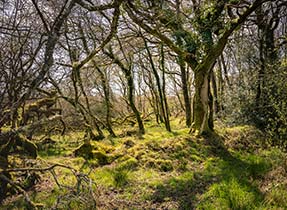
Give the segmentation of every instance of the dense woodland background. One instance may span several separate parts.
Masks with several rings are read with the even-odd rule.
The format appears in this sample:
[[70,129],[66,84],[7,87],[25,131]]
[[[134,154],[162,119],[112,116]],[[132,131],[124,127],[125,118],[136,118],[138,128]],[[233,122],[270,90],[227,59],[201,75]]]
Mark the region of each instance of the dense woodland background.
[[[286,208],[287,136],[287,2],[283,0],[131,0],[1,0],[0,5],[0,200],[6,210],[18,202],[19,208],[86,209],[121,209],[125,208],[140,209],[206,209],[223,208],[229,209]],[[76,161],[71,164],[67,159]]]

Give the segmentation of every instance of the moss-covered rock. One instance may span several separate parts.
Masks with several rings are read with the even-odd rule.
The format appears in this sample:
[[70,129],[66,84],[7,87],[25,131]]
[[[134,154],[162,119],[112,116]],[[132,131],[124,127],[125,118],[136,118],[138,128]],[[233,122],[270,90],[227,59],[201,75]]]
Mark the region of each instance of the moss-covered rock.
[[135,142],[129,139],[123,142],[123,144],[124,144],[126,148],[130,148],[134,146],[135,144]]
[[97,150],[92,152],[94,160],[95,159],[97,159],[99,164],[102,165],[106,165],[110,163],[111,161],[109,157],[106,153],[102,151]]
[[136,168],[139,164],[138,160],[132,157],[131,157],[126,160],[122,162],[118,165],[119,168],[124,169],[131,170]]
[[87,159],[89,159],[93,158],[93,146],[90,144],[84,143],[86,144],[83,144],[76,149],[74,151],[74,155],[77,156],[83,157]]
[[94,150],[98,150],[103,151],[106,153],[111,153],[115,151],[115,147],[112,146],[104,143],[98,142],[92,144],[94,149]]

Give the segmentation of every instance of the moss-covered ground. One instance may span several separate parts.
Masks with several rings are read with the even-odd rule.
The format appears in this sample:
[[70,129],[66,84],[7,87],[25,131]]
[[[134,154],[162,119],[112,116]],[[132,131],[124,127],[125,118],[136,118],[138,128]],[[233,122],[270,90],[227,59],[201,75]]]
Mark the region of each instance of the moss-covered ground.
[[[107,138],[99,142],[92,142],[92,147],[83,152],[91,153],[89,156],[82,155],[76,157],[74,152],[83,142],[84,133],[70,133],[64,137],[58,136],[50,136],[56,143],[40,149],[38,161],[43,165],[47,162],[60,163],[74,168],[84,173],[89,173],[89,177],[94,181],[93,187],[97,203],[97,209],[247,209],[287,209],[287,163],[286,154],[274,147],[269,147],[266,137],[252,126],[240,126],[227,128],[217,123],[215,134],[203,137],[197,137],[187,133],[190,131],[177,121],[172,121],[173,132],[166,132],[163,125],[158,125],[151,123],[146,124],[146,134],[141,137],[134,135],[125,135],[129,129],[117,128],[116,133],[122,137],[112,138]],[[42,210],[54,208],[57,199],[70,200],[68,205],[58,205],[56,209],[96,209],[94,205],[89,205],[88,200],[84,200],[90,192],[84,189],[82,194],[72,197],[66,197],[68,188],[58,186],[55,182],[51,173],[42,173],[41,179],[29,193],[34,202],[43,204]],[[73,186],[76,181],[71,171],[63,168],[54,169],[58,182],[62,185]],[[21,196],[14,196],[6,201],[0,209],[25,209],[25,203]]]

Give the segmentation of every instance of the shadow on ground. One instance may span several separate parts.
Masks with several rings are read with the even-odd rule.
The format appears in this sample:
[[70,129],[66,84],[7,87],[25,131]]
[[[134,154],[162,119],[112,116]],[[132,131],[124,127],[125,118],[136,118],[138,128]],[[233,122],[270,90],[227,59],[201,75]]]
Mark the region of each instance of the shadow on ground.
[[239,189],[244,189],[255,198],[251,201],[255,204],[263,201],[263,196],[256,185],[253,181],[262,177],[268,170],[269,165],[263,161],[249,161],[243,160],[237,157],[230,152],[228,150],[224,145],[224,138],[216,134],[213,134],[202,139],[206,147],[208,155],[200,168],[194,171],[191,171],[184,176],[180,176],[166,180],[164,183],[157,185],[154,193],[150,197],[153,203],[161,203],[167,201],[172,201],[177,203],[179,209],[195,209],[203,201],[203,197],[209,197],[203,195],[208,192],[210,187],[215,184],[224,184],[227,186],[223,190],[228,192],[222,192],[228,201],[228,208],[234,209],[235,208],[244,208],[243,204],[237,204],[236,198],[230,197],[232,193],[228,191],[229,184],[236,183]]

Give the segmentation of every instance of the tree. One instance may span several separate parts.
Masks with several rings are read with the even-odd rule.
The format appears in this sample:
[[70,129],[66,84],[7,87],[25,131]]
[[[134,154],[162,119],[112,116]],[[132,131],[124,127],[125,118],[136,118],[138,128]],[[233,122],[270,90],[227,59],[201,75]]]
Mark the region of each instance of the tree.
[[161,117],[160,119],[163,119],[166,129],[166,130],[170,132],[171,130],[169,119],[169,113],[166,95],[165,92],[165,68],[164,63],[165,65],[164,55],[163,46],[160,47],[160,53],[161,57],[160,64],[162,72],[162,83],[161,85],[160,77],[154,63],[151,51],[150,51],[149,47],[145,38],[143,38],[144,43],[146,51],[147,51],[148,57],[150,64],[155,80],[157,90],[155,93],[156,98],[160,108],[160,112],[159,113]]
[[[209,99],[209,76],[217,59],[221,54],[229,38],[232,34],[246,19],[254,11],[265,1],[261,0],[256,0],[247,5],[239,1],[233,4],[226,0],[218,2],[206,2],[192,1],[192,8],[186,12],[181,10],[182,17],[180,21],[172,4],[168,2],[156,2],[142,1],[135,3],[129,0],[125,4],[125,9],[131,19],[147,32],[151,34],[159,39],[182,58],[192,69],[194,73],[195,83],[194,109],[192,130],[201,134],[213,130],[213,125],[212,114]],[[184,43],[184,47],[177,46],[176,39],[180,40]],[[244,8],[237,12],[238,16],[232,11],[239,6]],[[175,39],[171,38],[174,36],[178,38]],[[224,22],[227,17],[228,21]],[[188,21],[190,17],[192,21]]]
[[[119,58],[115,56],[114,52],[113,52],[111,46],[108,51],[104,50],[104,52],[115,64],[119,66],[123,73],[125,77],[127,84],[127,98],[129,105],[131,108],[136,118],[138,125],[138,130],[140,135],[143,135],[145,132],[144,125],[142,120],[141,115],[136,106],[134,97],[135,89],[133,75],[132,63],[131,58],[125,60],[128,62],[126,66]],[[125,52],[121,49],[122,53],[125,54]]]

